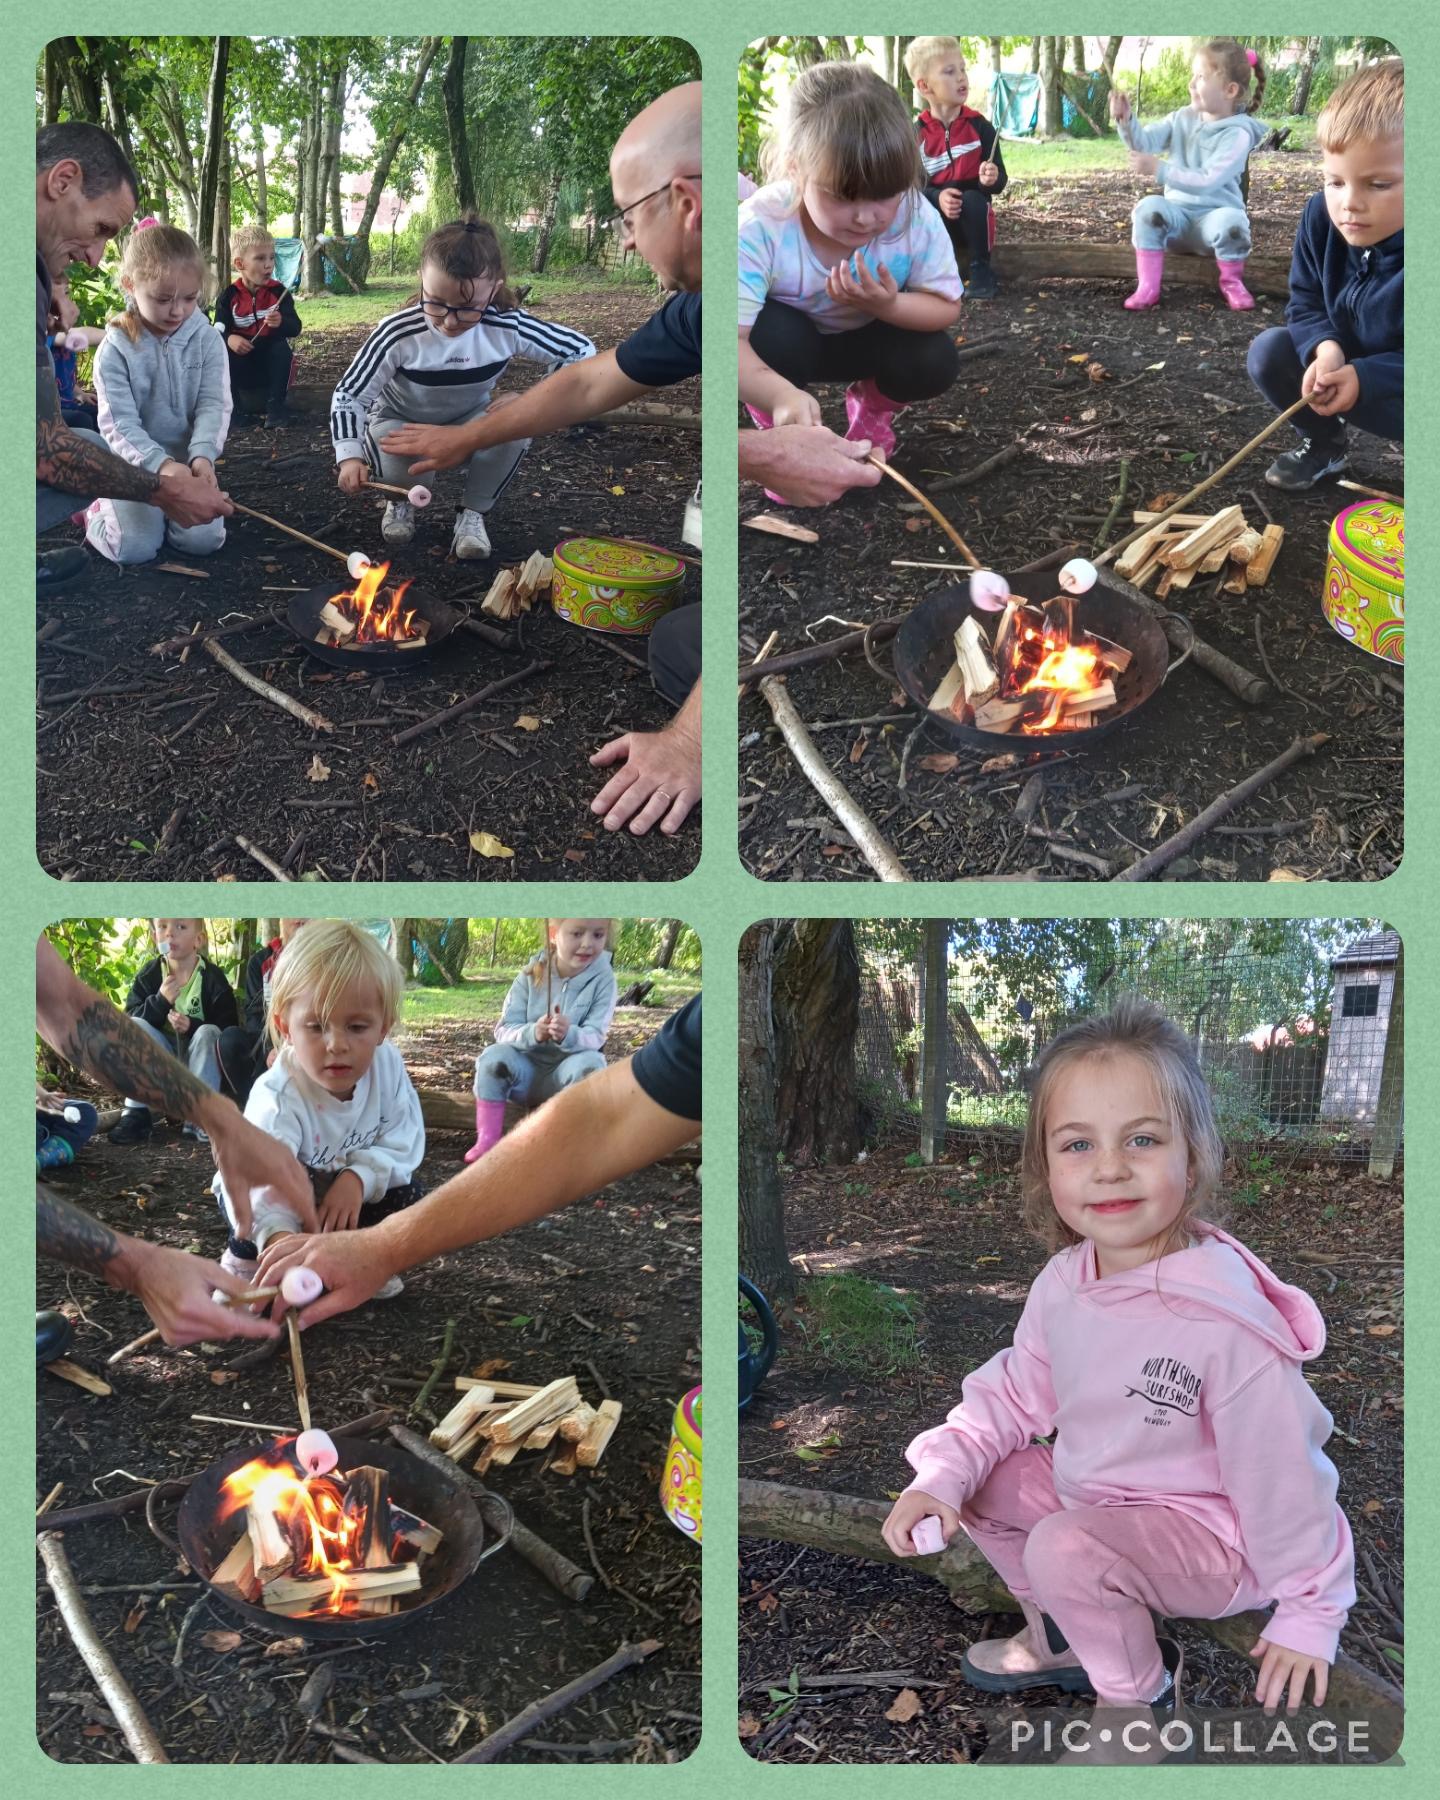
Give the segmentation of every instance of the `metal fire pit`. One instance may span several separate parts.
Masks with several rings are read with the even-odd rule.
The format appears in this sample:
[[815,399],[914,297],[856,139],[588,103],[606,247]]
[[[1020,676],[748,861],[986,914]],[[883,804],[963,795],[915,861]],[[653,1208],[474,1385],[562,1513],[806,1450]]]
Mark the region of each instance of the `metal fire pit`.
[[285,1617],[244,1601],[214,1586],[211,1577],[244,1528],[243,1508],[222,1520],[222,1483],[238,1469],[274,1447],[233,1450],[196,1478],[182,1497],[177,1518],[178,1543],[159,1527],[150,1508],[146,1511],[152,1530],[161,1541],[180,1552],[215,1598],[254,1625],[277,1634],[322,1642],[371,1637],[399,1630],[428,1615],[436,1605],[461,1586],[483,1561],[507,1544],[515,1521],[507,1503],[492,1494],[487,1501],[502,1510],[503,1526],[498,1536],[487,1544],[484,1521],[459,1472],[452,1479],[394,1445],[358,1438],[336,1438],[341,1470],[369,1464],[389,1472],[391,1501],[439,1528],[444,1534],[440,1546],[424,1562],[425,1585],[420,1597],[402,1596],[401,1610],[379,1616]]
[[316,642],[322,608],[340,592],[350,591],[329,586],[318,586],[292,595],[286,613],[287,625],[316,658],[335,668],[398,671],[427,663],[435,647],[449,637],[467,614],[446,602],[426,595],[412,586],[405,596],[405,606],[429,622],[429,632],[423,647],[410,650],[392,648],[382,643],[347,649]]
[[[972,606],[967,585],[951,587],[923,598],[905,619],[894,640],[894,669],[905,693],[941,731],[968,747],[990,750],[1061,746],[1080,751],[1126,721],[1148,701],[1193,650],[1193,631],[1182,614],[1167,614],[1184,622],[1192,640],[1190,647],[1171,662],[1167,638],[1156,616],[1107,582],[1105,569],[1100,569],[1096,586],[1076,602],[1076,624],[1131,650],[1133,660],[1123,674],[1113,675],[1117,705],[1102,719],[1084,731],[1033,733],[987,731],[928,709],[928,701],[954,662],[953,637],[965,618],[974,611],[990,641],[996,616]],[[1008,576],[1013,596],[1038,606],[1059,592],[1053,571]]]

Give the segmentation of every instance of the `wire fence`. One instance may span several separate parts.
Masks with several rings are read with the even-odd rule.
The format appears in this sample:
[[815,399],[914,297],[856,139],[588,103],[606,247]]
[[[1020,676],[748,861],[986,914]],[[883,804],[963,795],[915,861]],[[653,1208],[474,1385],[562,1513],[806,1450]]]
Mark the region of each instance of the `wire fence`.
[[[1036,1004],[1018,983],[950,953],[946,1046],[947,1128],[1013,1148],[1024,1125],[1029,1078],[1042,1048],[1065,1026],[1108,1009],[1124,994],[1138,994],[1160,1005],[1189,1036],[1214,1099],[1220,1127],[1232,1156],[1296,1158],[1319,1154],[1342,1162],[1368,1156],[1380,1106],[1400,949],[1397,933],[1365,931],[1317,952],[1313,939],[1288,961],[1187,940],[1182,930],[1156,946],[1154,922],[1144,922],[1131,940],[1122,934],[1113,963],[1098,985],[1081,977],[1047,984],[1072,991]],[[899,1131],[920,1127],[922,1067],[922,978],[918,963],[869,948],[862,953],[860,1025],[856,1045],[857,1078],[863,1102],[877,1125]],[[1396,1092],[1403,1072],[1398,1030],[1389,1081]],[[1308,922],[1295,921],[1293,927],[1299,944]]]

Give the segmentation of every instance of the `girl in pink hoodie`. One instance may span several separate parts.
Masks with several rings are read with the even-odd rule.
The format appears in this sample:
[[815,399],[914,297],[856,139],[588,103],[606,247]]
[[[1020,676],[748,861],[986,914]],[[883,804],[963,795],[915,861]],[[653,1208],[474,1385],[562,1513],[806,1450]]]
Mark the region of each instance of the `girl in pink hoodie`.
[[1174,1705],[1179,1651],[1157,1640],[1151,1614],[1212,1619],[1275,1603],[1274,1614],[1250,1654],[1259,1661],[1257,1703],[1296,1713],[1310,1682],[1318,1706],[1354,1594],[1352,1536],[1336,1498],[1339,1476],[1323,1450],[1333,1423],[1301,1371],[1325,1346],[1324,1324],[1314,1303],[1204,1216],[1222,1175],[1223,1151],[1209,1094],[1188,1039],[1156,1007],[1128,999],[1111,1014],[1065,1030],[1040,1057],[1021,1160],[1026,1219],[1056,1252],[1031,1288],[1012,1344],[964,1380],[960,1405],[906,1450],[917,1475],[885,1521],[885,1541],[902,1557],[936,1547],[964,1529],[1019,1600],[1026,1626],[1016,1637],[972,1644],[962,1666],[977,1688],[1007,1694],[1044,1686],[1095,1692],[1101,1707],[1162,1718]]

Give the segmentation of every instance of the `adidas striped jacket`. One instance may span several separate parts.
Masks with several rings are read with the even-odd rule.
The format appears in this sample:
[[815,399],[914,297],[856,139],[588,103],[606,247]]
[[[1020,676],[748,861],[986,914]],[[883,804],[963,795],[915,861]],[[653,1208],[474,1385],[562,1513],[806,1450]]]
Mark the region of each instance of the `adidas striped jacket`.
[[547,371],[595,356],[595,345],[581,333],[540,319],[519,308],[487,307],[479,323],[458,337],[447,337],[430,327],[418,303],[383,320],[360,349],[334,391],[331,409],[331,432],[337,463],[363,457],[367,416],[373,412],[425,425],[446,425],[470,418],[487,407],[496,384],[513,357],[538,363]]

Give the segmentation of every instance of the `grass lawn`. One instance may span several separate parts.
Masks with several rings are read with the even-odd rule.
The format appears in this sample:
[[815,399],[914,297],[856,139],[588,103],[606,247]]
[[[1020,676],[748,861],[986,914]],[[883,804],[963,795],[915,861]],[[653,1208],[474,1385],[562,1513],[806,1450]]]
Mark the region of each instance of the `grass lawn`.
[[[1003,141],[1004,162],[1011,180],[1034,181],[1105,170],[1128,171],[1128,149],[1118,136],[1104,138]],[[1315,122],[1312,118],[1274,120],[1276,128],[1290,127],[1290,135],[1285,144],[1285,153],[1315,150]]]
[[[327,292],[321,296],[297,295],[297,307],[307,334],[341,330],[360,324],[372,324],[403,307],[418,290],[418,275],[371,276],[365,294]],[[654,289],[654,278],[644,264],[635,262],[625,274],[587,268],[539,277],[516,272],[511,279],[518,286],[531,285],[525,304],[530,309],[542,308],[546,301],[566,292],[589,291],[605,287]]]
[[[409,987],[405,996],[401,1037],[406,1025],[419,1026],[449,1022],[491,1023],[499,1016],[514,975],[513,971],[485,972],[467,976],[462,986],[455,989]],[[666,1008],[691,997],[700,987],[699,977],[668,972],[630,971],[616,970],[616,981],[621,992],[638,979],[653,978],[655,985],[645,1003]]]

